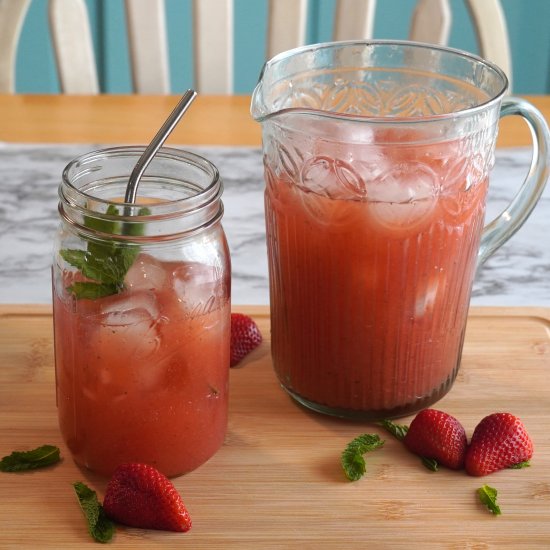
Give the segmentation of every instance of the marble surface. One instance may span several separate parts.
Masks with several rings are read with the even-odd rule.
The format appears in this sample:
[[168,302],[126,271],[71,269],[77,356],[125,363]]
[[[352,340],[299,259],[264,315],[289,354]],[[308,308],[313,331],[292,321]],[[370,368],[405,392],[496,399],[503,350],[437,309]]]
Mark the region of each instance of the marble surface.
[[[52,242],[57,224],[57,189],[63,168],[72,158],[89,151],[103,147],[96,144],[77,145],[55,144],[4,144],[0,145],[0,303],[47,303],[51,302],[50,269]],[[224,180],[225,227],[232,255],[233,275],[232,299],[234,304],[268,304],[269,300],[263,205],[263,181],[261,153],[259,148],[188,147],[212,161],[219,169]],[[521,306],[550,306],[550,187],[547,187],[540,202],[532,216],[513,238],[494,254],[479,272],[474,287],[472,305]],[[528,170],[531,156],[529,149],[506,149],[497,151],[497,162],[492,174],[488,211],[488,217],[493,217],[505,208]]]

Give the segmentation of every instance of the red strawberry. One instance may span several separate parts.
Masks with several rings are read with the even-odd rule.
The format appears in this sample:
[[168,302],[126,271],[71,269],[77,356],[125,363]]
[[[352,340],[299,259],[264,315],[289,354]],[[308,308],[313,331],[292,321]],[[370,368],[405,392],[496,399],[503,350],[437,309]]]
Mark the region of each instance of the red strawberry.
[[482,419],[476,427],[466,454],[465,467],[468,474],[475,476],[483,476],[502,469],[511,467],[530,460],[533,454],[533,443],[523,423],[515,416],[509,413],[494,413]]
[[107,486],[103,507],[108,517],[117,522],[134,527],[182,532],[188,531],[191,527],[191,519],[178,492],[170,480],[152,466],[138,463],[126,463],[117,468]]
[[244,357],[258,346],[262,341],[262,336],[260,331],[253,319],[246,315],[239,313],[231,313],[231,337],[230,366],[233,367],[239,363]]
[[467,444],[467,440],[464,428],[457,419],[446,413],[433,409],[425,409],[418,413],[411,423],[403,441],[406,447],[412,452],[422,457],[436,460],[443,465],[453,469],[459,469],[463,467]]

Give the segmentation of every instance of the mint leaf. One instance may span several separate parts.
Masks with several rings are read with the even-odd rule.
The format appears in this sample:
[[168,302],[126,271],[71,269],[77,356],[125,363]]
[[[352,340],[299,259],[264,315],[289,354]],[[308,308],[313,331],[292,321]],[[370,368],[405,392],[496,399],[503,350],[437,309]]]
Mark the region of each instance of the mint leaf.
[[[71,249],[64,249],[60,251],[61,257],[68,263],[79,270],[88,281],[74,283],[66,289],[73,293],[77,299],[95,299],[115,294],[124,289],[124,278],[141,250],[138,246],[118,243],[114,241],[104,241],[88,240],[87,250]],[[84,224],[88,227],[107,233],[120,233],[120,222],[101,220],[85,216]],[[137,223],[128,225],[127,235],[143,235],[143,224]],[[107,209],[106,213],[112,216],[119,215],[119,211],[114,205],[110,205]],[[140,208],[137,215],[149,215],[151,211],[147,208]]]
[[347,478],[351,481],[355,481],[360,479],[365,474],[366,468],[365,460],[363,455],[384,445],[384,441],[376,434],[364,434],[357,437],[350,442],[342,453],[341,458],[341,464]]
[[86,258],[87,252],[83,250],[73,249],[64,249],[60,251],[61,257],[68,263],[82,271],[85,267],[86,263]]
[[[402,441],[405,437],[409,429],[408,425],[401,425],[393,423],[391,420],[384,419],[377,424],[383,427],[397,439]],[[424,457],[420,457],[423,465],[429,470],[434,472],[438,471],[439,467],[438,463],[435,459],[431,458]]]
[[33,450],[27,451],[13,451],[10,455],[3,457],[0,463],[0,471],[7,472],[18,472],[41,468],[48,466],[60,461],[60,451],[58,447],[51,445],[44,445]]
[[[85,216],[84,219],[84,225],[87,227],[106,234],[120,234],[120,222],[106,220]],[[94,257],[100,259],[104,259],[110,257],[116,245],[114,242],[97,241],[91,240],[88,242],[87,251]],[[113,205],[109,205],[105,213],[106,214],[112,216],[116,216],[120,215],[118,209]]]
[[383,427],[391,434],[399,440],[403,440],[408,431],[409,427],[406,425],[399,425],[394,423],[390,420],[384,419],[377,424]]
[[115,525],[106,515],[103,508],[97,498],[97,493],[81,482],[75,482],[73,486],[81,508],[86,518],[90,535],[97,541],[103,543],[109,542],[112,538],[115,530]]
[[434,472],[438,471],[439,467],[439,464],[436,459],[424,457],[420,457],[423,465],[429,470]]
[[116,284],[120,279],[121,273],[126,274],[127,268],[124,271],[117,258],[116,252],[113,248],[107,257],[103,258],[86,251],[71,249],[60,250],[60,254],[64,260],[71,265],[79,269],[85,277],[99,282]]
[[114,257],[113,261],[115,262],[118,273],[118,280],[124,281],[123,280],[127,272],[132,265],[138,255],[140,251],[140,247],[134,245],[132,246],[127,245],[123,246],[119,245],[115,250]]
[[[104,233],[113,234],[119,232],[116,230],[120,227],[120,222],[101,219],[94,218],[89,216],[84,216],[84,225],[87,227]],[[111,204],[108,207],[105,214],[111,216],[120,216],[119,211],[117,207]]]
[[79,299],[96,299],[115,294],[119,292],[119,288],[117,285],[96,283],[92,282],[76,282],[66,288],[75,295]]
[[487,485],[483,485],[483,486],[477,489],[477,493],[482,504],[486,506],[490,512],[496,515],[500,515],[501,511],[500,507],[496,503],[498,491],[497,490]]
[[529,460],[521,462],[520,462],[516,464],[509,466],[510,469],[521,469],[529,467],[531,465]]
[[[124,234],[134,236],[142,236],[144,233],[144,224],[140,223],[134,223],[132,224],[125,224],[124,230]],[[151,215],[151,211],[148,207],[143,207],[138,210],[138,216],[144,216]]]
[[116,249],[117,244],[113,241],[109,242],[88,241],[87,248],[87,254],[94,258],[98,261],[102,261],[108,259],[112,256]]

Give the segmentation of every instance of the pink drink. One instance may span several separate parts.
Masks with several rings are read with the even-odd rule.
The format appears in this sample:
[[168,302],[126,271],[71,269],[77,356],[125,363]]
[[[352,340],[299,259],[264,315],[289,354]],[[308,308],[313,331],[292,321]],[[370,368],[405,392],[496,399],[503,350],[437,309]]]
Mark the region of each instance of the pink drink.
[[228,377],[230,325],[229,277],[216,267],[192,262],[162,262],[142,252],[125,277],[126,290],[118,294],[96,299],[73,299],[66,289],[75,273],[65,272],[54,293],[55,343],[57,383],[57,399],[61,432],[76,461],[92,470],[108,475],[122,462],[137,461],[149,463],[170,477],[193,470],[213,455],[223,442],[227,421]]
[[[457,153],[461,143],[419,143],[415,145],[380,147],[374,170],[367,161],[374,147],[347,146],[352,163],[346,165],[330,160],[338,156],[333,143],[320,141],[312,159],[303,163],[300,182],[286,176],[284,169],[276,176],[267,166],[266,210],[270,272],[272,320],[272,350],[275,369],[283,386],[298,400],[318,410],[346,416],[377,417],[402,414],[433,402],[450,389],[459,365],[471,289],[485,209],[486,176],[478,175]],[[394,142],[388,134],[379,141]],[[363,197],[357,184],[364,181]]]

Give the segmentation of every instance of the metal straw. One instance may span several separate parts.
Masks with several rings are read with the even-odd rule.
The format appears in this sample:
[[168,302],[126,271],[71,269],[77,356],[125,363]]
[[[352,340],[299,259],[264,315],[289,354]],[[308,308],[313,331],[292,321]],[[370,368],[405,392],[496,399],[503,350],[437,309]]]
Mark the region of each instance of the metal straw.
[[157,152],[178,123],[183,115],[197,95],[196,91],[189,89],[185,93],[177,105],[142,154],[135,166],[131,174],[126,188],[125,203],[135,203],[138,185],[143,174]]

